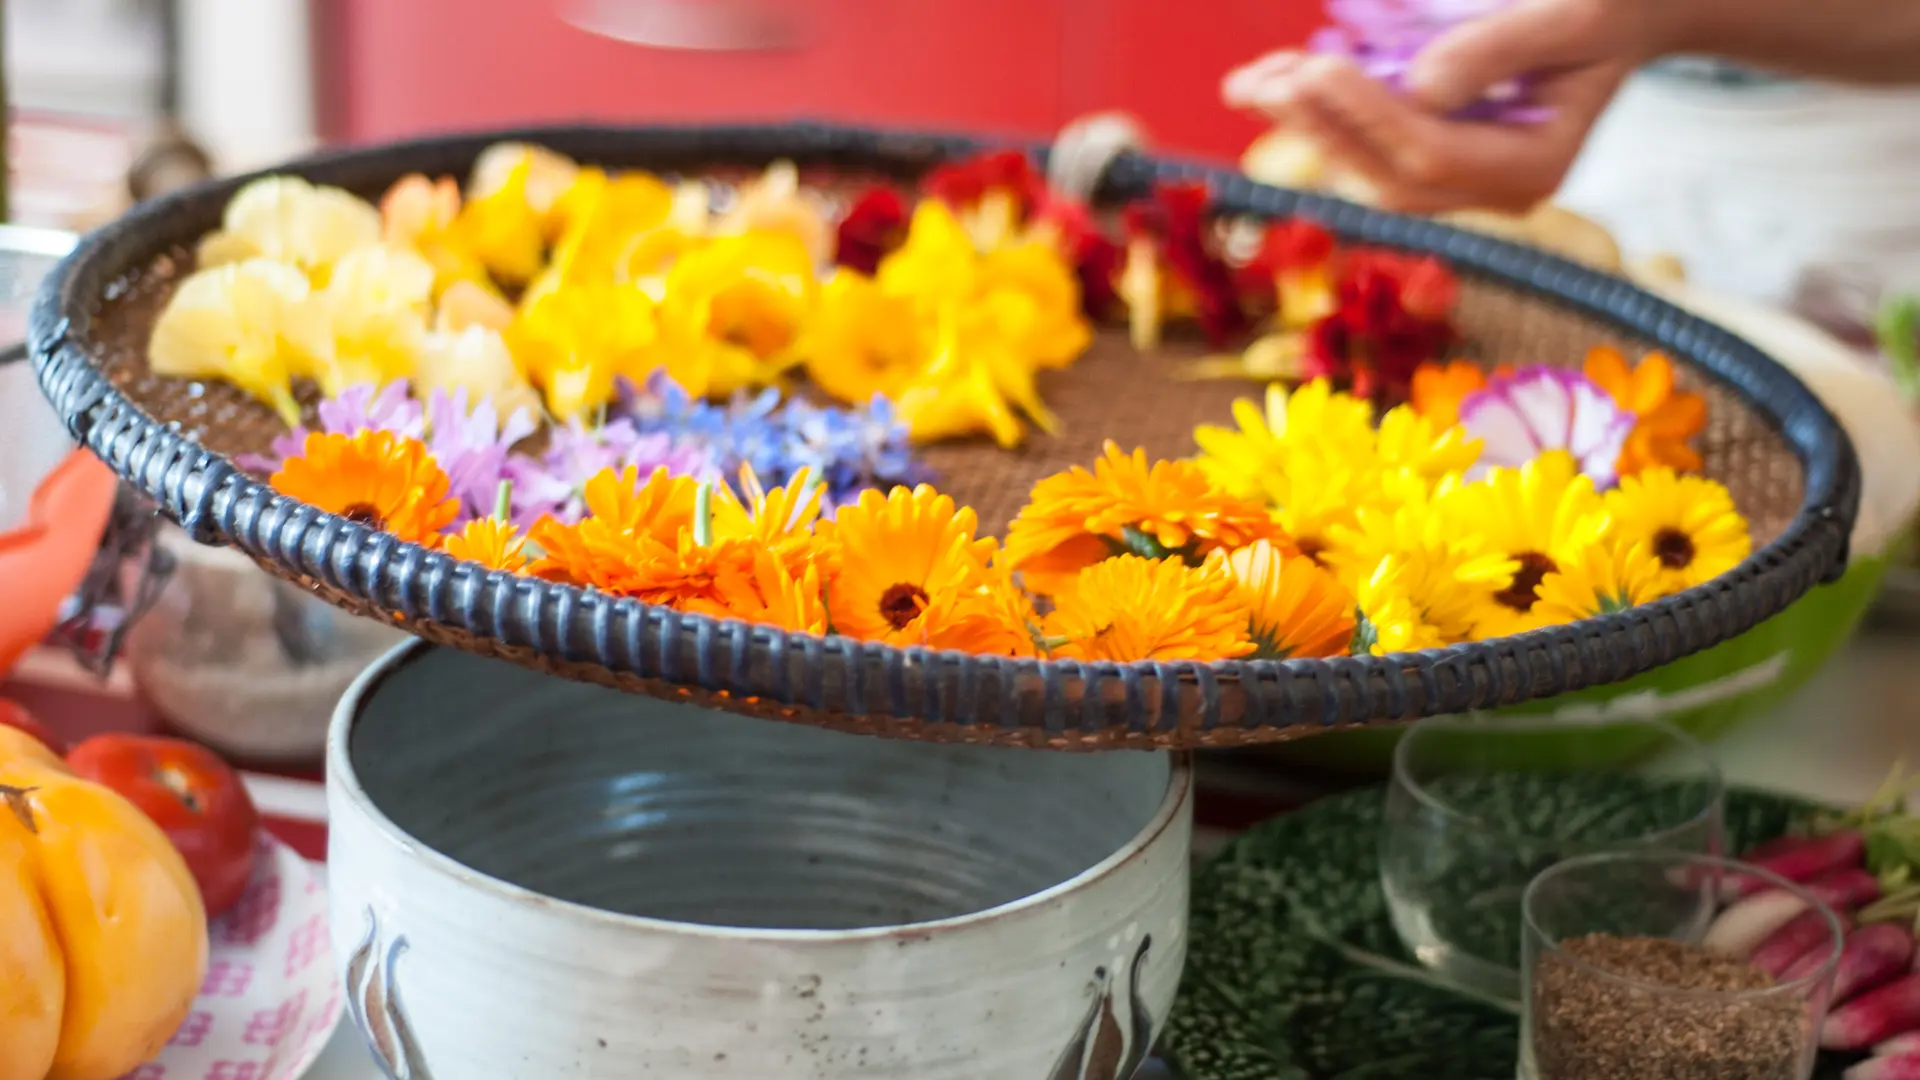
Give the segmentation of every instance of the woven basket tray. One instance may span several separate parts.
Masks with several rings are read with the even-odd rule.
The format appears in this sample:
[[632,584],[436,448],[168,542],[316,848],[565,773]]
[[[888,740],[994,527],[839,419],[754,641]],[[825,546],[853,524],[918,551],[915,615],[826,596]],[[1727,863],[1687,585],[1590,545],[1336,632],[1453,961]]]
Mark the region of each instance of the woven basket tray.
[[[1593,344],[1664,348],[1680,362],[1683,385],[1708,397],[1713,425],[1700,440],[1710,474],[1728,485],[1756,533],[1754,557],[1711,584],[1622,613],[1506,639],[1386,658],[1200,663],[1087,664],[969,656],[786,633],[690,615],[562,585],[486,572],[285,498],[231,464],[234,455],[264,449],[280,422],[237,390],[152,377],[144,359],[147,331],[200,236],[216,227],[224,204],[245,178],[198,187],[143,206],[86,239],[45,285],[32,317],[31,351],[42,386],[75,434],[202,542],[235,544],[267,569],[341,606],[434,640],[562,676],[769,717],[892,736],[1077,749],[1218,746],[1284,740],[1334,728],[1502,705],[1626,678],[1746,631],[1841,569],[1860,485],[1852,448],[1836,423],[1799,381],[1747,344],[1623,282],[1505,242],[1249,182],[1228,171],[1122,155],[1106,173],[1098,198],[1113,203],[1145,193],[1156,179],[1206,179],[1221,213],[1266,218],[1305,212],[1349,239],[1440,255],[1464,278],[1459,324],[1483,360],[1577,365]],[[780,157],[797,161],[807,182],[829,188],[882,176],[908,181],[935,163],[980,148],[971,140],[804,125],[720,128],[557,128],[448,137],[319,157],[280,169],[374,197],[405,172],[464,176],[481,150],[504,137],[538,143],[592,164],[691,175],[737,176]],[[1009,454],[985,444],[943,444],[928,455],[943,490],[976,507],[990,529],[1009,520],[1039,476],[1094,459],[1108,435],[1163,457],[1189,454],[1194,424],[1226,418],[1231,400],[1259,392],[1253,384],[1170,380],[1179,344],[1142,358],[1109,329],[1071,370],[1043,375],[1043,395],[1060,413],[1063,433]]]

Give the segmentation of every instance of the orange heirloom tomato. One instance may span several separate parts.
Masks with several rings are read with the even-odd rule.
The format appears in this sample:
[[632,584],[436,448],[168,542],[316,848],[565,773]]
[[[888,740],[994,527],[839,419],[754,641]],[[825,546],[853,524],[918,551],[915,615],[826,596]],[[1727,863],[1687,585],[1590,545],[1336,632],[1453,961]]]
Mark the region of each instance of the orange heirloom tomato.
[[0,726],[0,1080],[116,1080],[157,1055],[186,1016],[203,978],[209,949],[203,902],[187,866],[159,828],[122,796],[73,774],[50,750],[18,730]]

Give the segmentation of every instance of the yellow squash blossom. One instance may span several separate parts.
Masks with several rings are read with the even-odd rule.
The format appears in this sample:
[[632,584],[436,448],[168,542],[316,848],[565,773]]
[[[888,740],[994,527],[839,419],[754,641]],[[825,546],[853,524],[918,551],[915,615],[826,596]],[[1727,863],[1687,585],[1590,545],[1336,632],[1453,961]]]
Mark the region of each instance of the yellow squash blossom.
[[529,198],[533,161],[521,158],[497,185],[466,201],[453,225],[463,246],[482,264],[496,281],[510,286],[527,284],[542,270],[546,245],[543,216]]
[[1026,242],[993,249],[980,258],[978,273],[979,302],[989,311],[999,330],[1034,366],[1062,369],[1078,358],[1092,342],[1092,328],[1082,312],[1081,290],[1072,268],[1055,248],[1039,242]]
[[542,399],[517,364],[501,332],[473,324],[459,331],[437,328],[422,335],[418,346],[413,380],[416,393],[423,397],[437,390],[466,390],[470,402],[491,398],[500,417],[510,417],[523,409],[538,418],[543,412]]
[[505,336],[515,358],[544,393],[549,413],[561,420],[583,419],[612,398],[619,375],[641,382],[657,361],[651,350],[658,337],[658,325],[652,301],[636,286],[607,283],[569,285],[540,297],[518,317]]
[[839,269],[822,289],[818,308],[804,329],[797,347],[811,381],[829,395],[848,404],[865,405],[877,394],[898,400],[922,374],[932,353],[931,336],[909,299],[885,293],[873,279],[850,269]]
[[651,351],[653,365],[664,367],[689,394],[719,396],[772,381],[795,362],[794,345],[818,298],[813,266],[801,241],[787,233],[755,232],[711,240],[679,257],[668,273],[658,316],[659,333]]
[[381,216],[375,206],[342,189],[312,184],[295,176],[273,176],[250,182],[235,194],[224,210],[221,229],[205,238],[198,248],[198,265],[203,269],[251,259],[267,259],[290,264],[309,274],[315,284],[324,284],[333,264],[349,251],[379,242],[382,232]]
[[689,246],[692,239],[671,226],[674,190],[653,175],[633,172],[611,177],[599,169],[583,169],[555,209],[563,228],[555,247],[553,269],[555,283],[592,282],[634,283],[654,278],[681,252]]
[[155,374],[179,378],[226,380],[274,409],[289,426],[298,425],[301,413],[290,386],[293,378],[311,375],[327,363],[332,346],[326,321],[313,299],[307,276],[293,265],[266,259],[251,259],[196,272],[181,282],[156,321],[149,342],[149,363]]

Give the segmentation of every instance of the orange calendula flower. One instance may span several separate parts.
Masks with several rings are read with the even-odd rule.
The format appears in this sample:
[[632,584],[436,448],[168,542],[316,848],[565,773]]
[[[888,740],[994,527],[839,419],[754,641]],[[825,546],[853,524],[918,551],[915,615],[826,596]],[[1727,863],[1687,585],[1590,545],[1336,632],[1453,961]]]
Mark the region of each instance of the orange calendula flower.
[[1443,430],[1458,424],[1460,405],[1465,398],[1485,387],[1487,380],[1486,372],[1470,361],[1459,360],[1447,363],[1425,362],[1416,367],[1411,384],[1411,403],[1415,411]]
[[1216,490],[1198,464],[1188,461],[1149,462],[1143,448],[1127,454],[1110,440],[1092,471],[1077,466],[1041,480],[1008,530],[1004,559],[1037,592],[1050,595],[1064,586],[1081,570],[1116,553],[1129,551],[1155,558],[1176,554],[1197,559],[1217,548],[1239,548],[1262,538],[1284,543],[1284,534],[1261,501]]
[[663,467],[657,468],[643,485],[635,467],[619,471],[608,468],[587,481],[581,492],[588,514],[579,524],[567,524],[543,517],[529,530],[528,539],[545,553],[531,565],[530,572],[543,578],[623,594],[632,592],[643,584],[635,569],[648,559],[679,558],[677,546],[681,533],[692,529],[699,485],[689,477],[674,477]]
[[288,459],[269,481],[278,492],[361,524],[384,530],[405,541],[431,545],[459,513],[459,501],[448,497],[449,480],[421,442],[378,430],[367,430],[355,435],[312,433],[307,438],[300,456]]
[[949,616],[955,604],[979,591],[995,547],[994,540],[976,538],[977,518],[972,508],[957,507],[952,499],[923,484],[911,490],[897,486],[885,496],[870,490],[818,528],[822,543],[832,552],[834,574],[827,601],[836,633],[896,645],[924,645],[942,648],[966,648]]
[[828,632],[829,620],[823,597],[823,576],[819,565],[808,564],[796,573],[772,552],[763,548],[753,551],[746,574],[731,577],[723,583],[726,587],[717,599],[697,598],[688,603],[688,609],[698,613],[772,626],[788,631],[822,635]]
[[741,496],[724,484],[714,488],[712,514],[713,534],[716,541],[738,540],[750,542],[774,553],[796,574],[813,562],[818,549],[812,528],[820,516],[822,485],[810,468],[802,468],[783,486],[766,491],[750,464],[742,464],[739,477]]
[[1247,614],[1249,633],[1255,644],[1255,658],[1274,659],[1346,655],[1355,629],[1354,599],[1324,570],[1306,556],[1286,552],[1264,539],[1232,552],[1216,551],[1208,563],[1226,571],[1240,586],[1240,601]]
[[496,518],[489,517],[472,520],[458,532],[446,536],[443,549],[453,558],[477,563],[489,569],[518,573],[527,566],[530,557],[524,552],[525,542],[511,525]]
[[1584,368],[1587,377],[1606,391],[1623,408],[1634,414],[1638,422],[1629,436],[1617,465],[1620,476],[1630,476],[1652,466],[1666,466],[1682,472],[1698,472],[1704,461],[1689,443],[1707,427],[1707,406],[1702,396],[1674,389],[1674,371],[1672,361],[1661,352],[1650,352],[1635,367],[1616,349],[1602,345],[1589,351]]
[[1240,582],[1217,566],[1192,568],[1175,559],[1155,560],[1124,554],[1084,569],[1056,598],[1056,606],[1042,625],[1053,656],[1086,661],[1208,661],[1246,656],[1257,648],[1250,635]]

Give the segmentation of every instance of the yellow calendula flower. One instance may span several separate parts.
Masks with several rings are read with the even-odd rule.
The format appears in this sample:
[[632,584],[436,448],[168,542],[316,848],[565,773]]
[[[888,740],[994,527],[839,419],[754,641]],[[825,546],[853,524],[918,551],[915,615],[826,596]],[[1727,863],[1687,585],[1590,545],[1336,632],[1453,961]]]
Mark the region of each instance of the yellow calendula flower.
[[1354,653],[1381,656],[1444,646],[1449,643],[1446,635],[1425,620],[1406,590],[1406,569],[1391,558],[1383,560],[1359,582],[1356,591],[1357,625],[1352,647]]
[[1232,552],[1218,551],[1208,560],[1225,570],[1240,585],[1240,601],[1247,612],[1249,633],[1257,647],[1252,656],[1263,659],[1321,657],[1347,654],[1355,627],[1354,599],[1325,571],[1309,559],[1262,540]]
[[1377,430],[1376,445],[1379,461],[1387,468],[1406,469],[1428,482],[1437,481],[1451,474],[1463,474],[1477,463],[1483,444],[1458,425],[1442,426],[1423,416],[1410,406],[1402,405],[1390,410],[1382,417]]
[[332,346],[325,316],[314,303],[307,275],[291,264],[265,259],[249,259],[195,272],[180,283],[155,323],[148,346],[149,364],[155,374],[186,379],[222,379],[275,409],[289,426],[298,425],[301,413],[292,393],[291,380],[310,375],[327,363]]
[[1546,626],[1546,615],[1536,610],[1539,585],[1545,576],[1581,559],[1586,549],[1601,542],[1608,529],[1608,514],[1590,479],[1580,473],[1576,461],[1564,451],[1552,451],[1517,469],[1496,467],[1483,481],[1464,485],[1439,497],[1442,509],[1460,534],[1474,533],[1484,538],[1489,550],[1513,561],[1517,569],[1487,596],[1476,622],[1476,638],[1503,636]]
[[495,187],[476,185],[475,194],[463,205],[454,225],[463,246],[499,282],[510,286],[525,285],[541,271],[546,247],[543,216],[530,199],[530,183],[534,166],[531,158],[521,158]]
[[1539,599],[1536,608],[1550,624],[1561,624],[1600,615],[1618,612],[1665,596],[1662,564],[1641,545],[1613,543],[1590,546],[1576,560],[1545,576],[1539,587]]
[[1086,661],[1209,661],[1242,657],[1255,651],[1239,582],[1218,566],[1188,567],[1178,559],[1152,560],[1132,555],[1124,555],[1089,566],[1056,599],[1056,608],[1043,619],[1043,631],[1053,656]]
[[613,398],[618,376],[642,382],[658,360],[652,349],[659,337],[655,305],[638,287],[608,283],[570,285],[544,295],[523,311],[504,336],[516,360],[545,395],[548,411],[559,420],[583,419]]
[[223,212],[221,229],[205,238],[198,247],[198,265],[203,269],[251,259],[266,259],[293,265],[309,275],[315,284],[324,284],[333,264],[347,252],[380,242],[383,227],[378,209],[344,189],[314,185],[298,177],[273,176],[250,182],[235,193]]
[[1512,583],[1520,564],[1504,552],[1492,549],[1482,534],[1463,527],[1420,491],[1394,501],[1387,500],[1358,508],[1351,523],[1334,526],[1326,558],[1349,588],[1359,593],[1362,583],[1374,577],[1383,563],[1392,561],[1395,587],[1413,606],[1421,622],[1452,642],[1467,639],[1483,616],[1490,595]]
[[770,382],[797,361],[793,347],[817,300],[817,286],[809,256],[799,240],[787,233],[759,232],[713,239],[682,255],[669,270],[659,311],[659,334],[652,353],[655,365],[664,367],[680,385],[693,395],[727,396],[737,390]]
[[1666,466],[1651,466],[1621,480],[1619,486],[1605,495],[1605,505],[1612,518],[1613,537],[1619,545],[1643,547],[1660,565],[1662,591],[1673,592],[1698,585],[1734,568],[1751,553],[1752,543],[1748,523],[1737,509],[1730,493],[1721,483],[1703,477],[1681,474]]
[[[1201,452],[1196,459],[1210,480],[1233,492],[1249,497],[1266,497],[1277,505],[1282,504],[1286,479],[1322,462],[1334,463],[1350,472],[1367,472],[1377,459],[1376,436],[1371,423],[1371,407],[1365,402],[1334,390],[1326,380],[1313,380],[1290,393],[1277,382],[1267,388],[1264,409],[1242,398],[1231,407],[1236,428],[1200,425],[1194,435]],[[1304,456],[1315,465],[1299,460]]]
[[819,306],[795,345],[811,382],[829,395],[848,404],[865,405],[877,394],[898,400],[922,374],[932,353],[932,336],[908,299],[885,293],[874,280],[853,270],[839,269],[821,290]]

